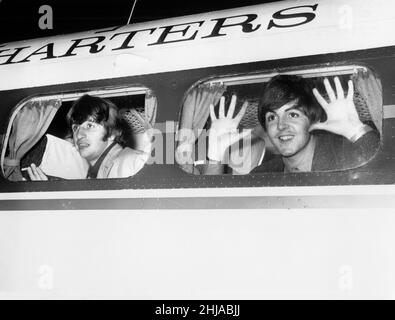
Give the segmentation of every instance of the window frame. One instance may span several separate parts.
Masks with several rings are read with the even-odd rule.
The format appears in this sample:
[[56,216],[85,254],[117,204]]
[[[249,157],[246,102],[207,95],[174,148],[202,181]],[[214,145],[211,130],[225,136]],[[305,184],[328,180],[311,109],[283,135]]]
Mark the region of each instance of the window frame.
[[[283,74],[300,76],[304,78],[330,77],[346,75],[351,76],[360,72],[366,73],[370,72],[381,82],[380,78],[375,71],[371,69],[368,65],[357,63],[330,63],[311,65],[286,67],[267,70],[266,69],[249,72],[210,76],[199,80],[192,84],[185,93],[179,109],[178,120],[175,136],[180,129],[180,122],[182,118],[183,106],[188,94],[200,85],[208,84],[211,85],[223,85],[227,86],[255,84],[268,82],[272,77]],[[381,124],[380,137],[380,146],[383,141],[383,131],[382,127],[383,123],[383,111],[380,120]],[[189,175],[195,175],[182,169],[182,165],[177,162],[176,163],[183,171]],[[201,160],[195,160],[193,164],[194,167],[201,164]],[[178,145],[178,141],[176,141],[175,153]],[[363,163],[357,167],[362,166],[367,163]],[[383,110],[383,102],[381,107]],[[369,160],[369,162],[373,160],[373,158]],[[347,169],[341,171],[349,170]]]
[[39,94],[30,96],[23,99],[14,107],[8,120],[6,133],[2,137],[0,160],[1,177],[5,178],[4,164],[6,152],[8,145],[13,123],[18,113],[27,103],[32,101],[34,102],[44,100],[59,99],[63,102],[67,102],[74,101],[86,94],[87,94],[103,98],[119,97],[128,95],[151,94],[157,98],[157,96],[153,90],[145,85],[135,84],[136,85],[109,86],[80,90],[72,90],[55,93]]

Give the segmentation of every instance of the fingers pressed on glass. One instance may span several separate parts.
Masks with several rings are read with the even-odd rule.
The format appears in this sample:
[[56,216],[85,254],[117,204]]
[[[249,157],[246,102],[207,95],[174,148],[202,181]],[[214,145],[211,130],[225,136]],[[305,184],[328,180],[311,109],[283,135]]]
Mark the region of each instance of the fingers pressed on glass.
[[231,100],[227,116],[229,118],[233,118],[233,116],[236,104],[237,99],[236,95],[233,95],[231,99]]
[[237,119],[238,122],[240,122],[244,115],[248,106],[248,102],[246,101],[245,101],[242,106],[242,107],[239,112],[236,116],[235,119]]
[[220,100],[219,114],[219,118],[224,118],[225,116],[225,98],[223,95]]
[[326,100],[324,99],[316,88],[314,88],[313,91],[313,93],[316,98],[318,102],[323,108],[326,111],[328,104]]
[[334,80],[336,88],[337,98],[340,99],[344,99],[344,92],[340,81],[338,77],[335,77]]
[[353,100],[354,94],[354,89],[353,82],[354,81],[350,80],[348,82],[348,88],[347,99],[349,100]]
[[211,120],[215,120],[217,119],[215,113],[214,109],[214,105],[212,104],[210,104],[210,116]]
[[328,79],[326,77],[324,80],[324,85],[329,98],[330,102],[332,102],[336,100],[336,96],[330,83]]

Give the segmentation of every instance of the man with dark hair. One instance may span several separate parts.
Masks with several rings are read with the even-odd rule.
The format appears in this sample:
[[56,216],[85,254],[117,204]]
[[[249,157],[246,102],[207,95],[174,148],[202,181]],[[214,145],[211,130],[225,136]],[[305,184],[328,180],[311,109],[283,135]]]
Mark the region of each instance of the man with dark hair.
[[[323,98],[316,88],[312,88],[308,80],[297,76],[281,75],[271,79],[266,87],[258,109],[258,118],[277,154],[274,158],[259,165],[251,172],[301,172],[335,170],[354,167],[363,164],[373,157],[379,146],[379,133],[360,121],[353,99],[354,90],[352,80],[348,82],[349,89],[346,97],[338,76],[334,79],[336,94],[328,79],[324,79],[324,85],[329,99],[329,103]],[[237,116],[233,118],[234,106],[232,100],[227,116],[222,111],[217,119],[211,106],[212,131],[209,136],[209,149],[208,158],[218,165],[212,167],[206,172],[213,174],[218,173],[219,167],[228,147],[241,136],[236,131],[245,109],[241,110]]]
[[[115,105],[111,102],[102,98],[84,95],[74,103],[67,115],[67,119],[72,132],[73,142],[81,157],[88,161],[90,166],[88,171],[87,178],[95,179],[98,178],[117,178],[133,176],[143,167],[148,158],[148,154],[144,152],[132,149],[124,146],[124,132],[127,126],[124,119],[120,115]],[[45,175],[39,167],[32,165],[28,170],[31,180],[46,180]]]

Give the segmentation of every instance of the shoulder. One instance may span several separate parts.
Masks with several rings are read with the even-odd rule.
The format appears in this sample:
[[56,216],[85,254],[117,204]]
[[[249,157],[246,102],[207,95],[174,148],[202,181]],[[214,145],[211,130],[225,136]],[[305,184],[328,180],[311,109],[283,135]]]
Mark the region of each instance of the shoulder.
[[117,157],[119,158],[136,157],[143,156],[147,154],[143,152],[142,151],[133,149],[128,147],[122,148],[122,146],[118,153]]
[[110,171],[108,175],[109,178],[114,178],[129,177],[134,175],[143,168],[148,159],[149,155],[141,151],[135,150],[128,147],[122,148],[121,146],[117,145],[110,160],[109,161],[108,166],[111,167]]
[[372,130],[364,135],[354,143],[341,136],[330,133],[322,133],[315,135],[317,139],[317,143],[313,163],[313,171],[318,171],[335,170],[353,168],[362,165],[371,159],[375,154],[380,146],[380,135],[376,130]]
[[339,146],[344,147],[345,145],[354,146],[368,145],[370,146],[375,145],[380,140],[380,136],[377,130],[373,129],[368,132],[355,142],[352,142],[346,139],[345,137],[328,132],[324,131],[316,133],[315,136],[320,145],[324,145],[328,146],[331,145],[335,147]]
[[114,158],[113,157],[114,162],[130,164],[132,163],[139,162],[143,161],[145,163],[148,159],[148,154],[144,152],[127,147],[125,147],[118,151],[118,152]]
[[[250,173],[251,171],[260,164],[265,153],[265,142],[262,138],[252,136],[251,141],[243,140],[243,148],[232,148],[231,151],[229,165],[232,169],[234,174],[239,174],[241,175]],[[244,143],[247,141],[249,143]]]
[[267,161],[265,161],[260,165],[254,169],[251,173],[259,173],[278,172],[283,172],[284,170],[284,166],[281,156],[275,156],[275,157]]

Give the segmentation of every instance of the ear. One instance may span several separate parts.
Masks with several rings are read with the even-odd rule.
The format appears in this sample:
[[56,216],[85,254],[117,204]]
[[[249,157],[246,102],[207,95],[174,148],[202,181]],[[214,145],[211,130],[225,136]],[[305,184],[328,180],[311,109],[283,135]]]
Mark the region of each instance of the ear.
[[110,128],[105,129],[107,130],[106,135],[107,136],[105,140],[109,142],[114,142],[117,137],[117,130],[113,129],[112,131]]
[[109,142],[114,142],[115,138],[116,138],[114,134],[113,134],[109,136],[108,139]]

